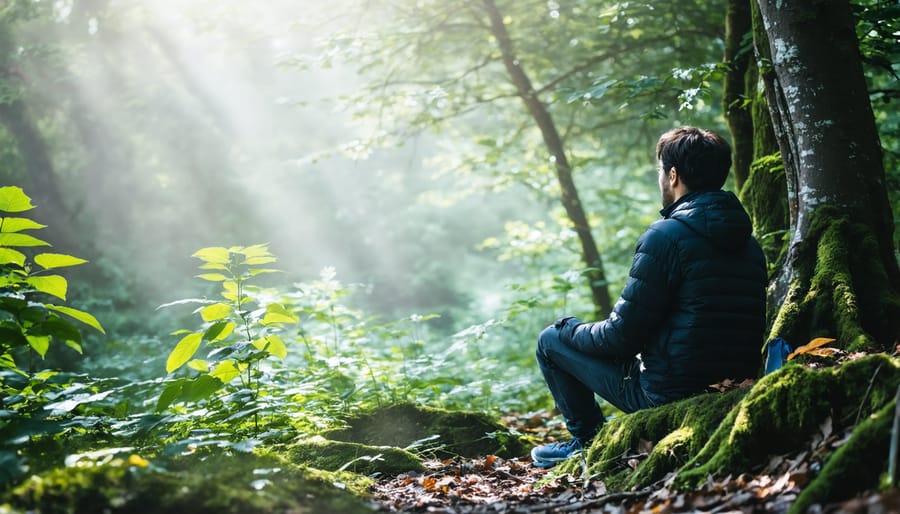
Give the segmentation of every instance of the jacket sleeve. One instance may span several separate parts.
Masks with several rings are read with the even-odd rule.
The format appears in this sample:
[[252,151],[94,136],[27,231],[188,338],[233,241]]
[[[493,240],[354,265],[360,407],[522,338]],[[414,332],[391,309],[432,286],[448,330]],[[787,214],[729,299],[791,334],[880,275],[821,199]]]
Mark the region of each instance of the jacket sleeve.
[[642,351],[649,339],[659,328],[670,311],[680,275],[678,264],[676,243],[654,224],[639,239],[626,284],[609,317],[602,321],[587,323],[572,317],[560,319],[556,324],[562,342],[583,353],[600,357],[629,359]]

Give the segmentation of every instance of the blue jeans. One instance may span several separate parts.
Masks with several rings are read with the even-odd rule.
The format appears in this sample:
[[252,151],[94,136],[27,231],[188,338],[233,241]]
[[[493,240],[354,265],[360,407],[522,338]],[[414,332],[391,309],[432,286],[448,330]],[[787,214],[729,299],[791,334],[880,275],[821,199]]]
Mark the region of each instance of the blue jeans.
[[640,362],[636,357],[626,361],[610,360],[587,355],[572,348],[560,341],[558,331],[553,325],[542,331],[538,339],[536,354],[538,363],[558,409],[565,419],[568,430],[576,438],[583,441],[589,441],[604,423],[605,418],[595,398],[594,393],[624,412],[629,413],[657,405],[647,397],[640,384]]

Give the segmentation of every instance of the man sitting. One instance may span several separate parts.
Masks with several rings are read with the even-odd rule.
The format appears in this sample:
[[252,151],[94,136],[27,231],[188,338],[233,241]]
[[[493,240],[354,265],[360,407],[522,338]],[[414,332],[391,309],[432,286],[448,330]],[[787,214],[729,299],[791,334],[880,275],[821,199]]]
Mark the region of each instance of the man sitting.
[[606,420],[593,394],[627,413],[671,402],[703,391],[707,386],[728,378],[737,380],[757,376],[761,363],[760,350],[764,337],[767,276],[764,255],[753,236],[750,218],[734,194],[721,190],[731,166],[730,146],[716,133],[687,126],[663,133],[656,148],[664,218],[653,223],[639,240],[625,287],[607,320],[585,323],[574,317],[564,317],[540,333],[536,352],[538,364],[573,439],[535,447],[531,453],[534,465],[549,468],[587,446]]

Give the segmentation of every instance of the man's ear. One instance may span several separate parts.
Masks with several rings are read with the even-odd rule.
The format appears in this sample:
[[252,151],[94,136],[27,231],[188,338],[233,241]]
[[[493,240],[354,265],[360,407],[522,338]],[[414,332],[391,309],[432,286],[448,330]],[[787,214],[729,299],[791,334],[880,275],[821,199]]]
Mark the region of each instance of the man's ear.
[[677,170],[674,166],[669,169],[667,174],[667,178],[669,181],[671,186],[673,187],[677,186],[680,182],[680,177],[678,174]]

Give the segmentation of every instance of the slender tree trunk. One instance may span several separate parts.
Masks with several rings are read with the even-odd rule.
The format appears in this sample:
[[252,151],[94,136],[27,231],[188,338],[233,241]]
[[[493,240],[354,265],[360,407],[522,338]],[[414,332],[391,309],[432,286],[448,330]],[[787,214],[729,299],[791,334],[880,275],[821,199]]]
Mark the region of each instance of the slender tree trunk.
[[792,242],[776,285],[783,287],[773,299],[781,308],[772,332],[786,331],[801,339],[829,329],[850,347],[870,346],[874,339],[884,348],[893,343],[900,328],[900,278],[893,247],[893,218],[887,196],[882,155],[864,78],[852,14],[848,0],[827,0],[816,2],[784,2],[780,0],[759,0],[760,13],[768,36],[774,79],[767,89],[767,97],[787,177]]
[[753,156],[753,123],[749,100],[746,82],[752,54],[741,46],[745,38],[751,31],[750,6],[746,0],[728,0],[726,19],[726,43],[724,59],[728,67],[725,78],[723,97],[723,111],[733,140],[733,165],[736,188],[739,192],[750,173],[750,167]]
[[537,96],[530,79],[522,67],[522,63],[518,60],[502,16],[493,0],[484,0],[484,5],[491,22],[491,32],[497,41],[506,70],[526,108],[540,130],[544,142],[554,161],[557,178],[561,189],[562,202],[566,212],[575,229],[581,244],[583,261],[590,270],[587,274],[597,317],[602,318],[610,312],[612,307],[601,257],[591,231],[590,225],[579,197],[572,175],[572,171],[559,133],[550,113]]
[[23,163],[30,187],[26,187],[26,193],[33,197],[38,208],[35,215],[37,220],[45,222],[48,226],[45,236],[59,251],[80,254],[83,249],[77,242],[68,211],[59,188],[48,148],[42,136],[29,117],[25,104],[21,99],[15,99],[8,102],[0,103],[0,121],[7,129],[16,141],[18,152]]

